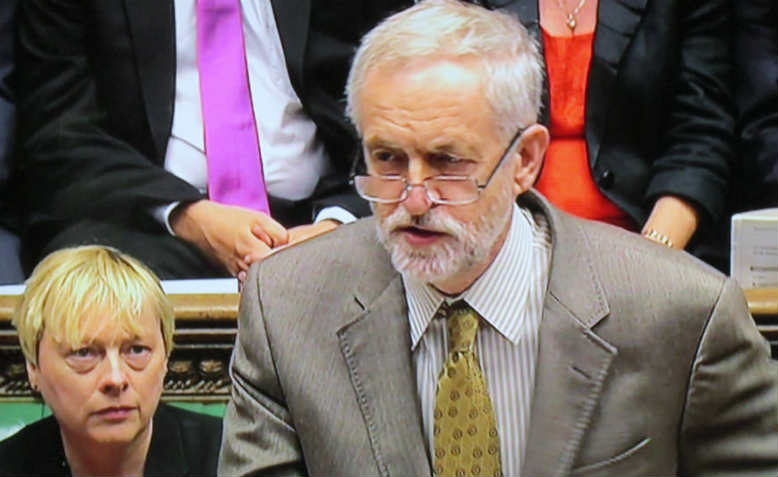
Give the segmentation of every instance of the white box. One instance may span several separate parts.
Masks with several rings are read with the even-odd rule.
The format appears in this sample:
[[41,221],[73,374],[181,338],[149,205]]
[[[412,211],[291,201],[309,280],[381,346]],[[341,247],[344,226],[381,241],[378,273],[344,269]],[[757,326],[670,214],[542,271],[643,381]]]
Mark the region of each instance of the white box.
[[731,263],[730,273],[744,289],[778,286],[778,208],[770,208],[740,213],[733,215],[731,225]]

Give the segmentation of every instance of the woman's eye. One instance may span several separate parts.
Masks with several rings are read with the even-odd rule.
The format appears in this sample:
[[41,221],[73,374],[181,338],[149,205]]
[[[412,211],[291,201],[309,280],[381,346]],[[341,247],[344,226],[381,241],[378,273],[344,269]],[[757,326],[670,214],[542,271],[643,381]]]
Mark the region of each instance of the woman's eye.
[[70,352],[70,356],[76,358],[83,359],[93,357],[95,354],[95,349],[88,347],[79,348],[74,350]]
[[141,369],[147,365],[151,358],[152,354],[152,349],[148,346],[141,344],[130,344],[124,348],[123,353],[128,364],[135,369]]
[[128,354],[135,356],[143,355],[149,352],[150,352],[150,350],[147,346],[139,345],[132,345],[128,347]]
[[85,372],[91,369],[95,364],[99,362],[99,355],[100,351],[94,347],[83,347],[74,349],[68,352],[66,356],[66,360],[72,368],[78,372]]

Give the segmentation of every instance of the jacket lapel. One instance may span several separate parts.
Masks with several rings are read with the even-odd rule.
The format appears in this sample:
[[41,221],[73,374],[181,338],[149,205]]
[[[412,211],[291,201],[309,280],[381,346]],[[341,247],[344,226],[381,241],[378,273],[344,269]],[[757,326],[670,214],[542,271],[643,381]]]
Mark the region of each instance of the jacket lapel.
[[272,0],[272,6],[286,62],[288,73],[294,89],[299,97],[303,98],[304,76],[303,78],[305,51],[308,38],[311,8],[311,0],[305,0],[292,1],[286,0]]
[[172,122],[175,93],[175,70],[176,66],[175,51],[174,11],[173,0],[125,0],[125,9],[128,20],[145,107],[147,118],[151,131],[158,160],[163,160]]
[[579,229],[579,225],[551,208],[531,192],[525,199],[542,208],[549,219],[552,235],[552,252],[549,282],[539,333],[539,342],[529,436],[525,453],[526,458],[522,471],[522,475],[563,475],[570,472],[596,406],[611,363],[617,352],[616,348],[597,336],[591,329],[609,313],[606,298],[591,262],[592,258],[586,254],[588,237]]
[[423,431],[419,400],[416,393],[415,373],[411,360],[410,334],[407,318],[408,312],[400,275],[395,275],[386,288],[370,304],[359,293],[356,298],[357,303],[366,304],[366,310],[358,315],[355,320],[338,331],[340,344],[368,434],[372,451],[381,475],[429,475],[431,471]]
[[598,155],[607,123],[607,113],[612,100],[614,84],[621,66],[621,61],[633,38],[641,22],[648,0],[599,0],[598,16],[588,81],[588,85],[596,85],[587,88],[586,107],[586,138],[589,151],[589,161],[593,168],[596,164]]

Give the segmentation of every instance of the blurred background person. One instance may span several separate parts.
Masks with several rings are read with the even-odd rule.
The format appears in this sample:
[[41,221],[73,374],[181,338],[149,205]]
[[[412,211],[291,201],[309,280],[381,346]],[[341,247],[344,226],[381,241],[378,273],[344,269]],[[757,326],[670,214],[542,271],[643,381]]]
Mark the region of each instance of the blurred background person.
[[721,242],[718,248],[712,248],[702,257],[727,274],[730,270],[731,215],[741,212],[778,206],[778,3],[772,0],[745,0],[737,2],[737,7],[734,11],[734,72],[735,102],[737,109],[736,148],[737,152],[732,172],[732,185],[729,197],[729,210],[721,224]]
[[644,0],[627,3],[611,0],[518,0],[480,2],[513,11],[541,42],[547,71],[542,122],[550,127],[551,141],[536,188],[554,204],[577,216],[607,222],[632,230],[673,248],[695,250],[699,243],[705,242],[724,215],[733,151],[733,116],[730,81],[731,65],[731,20],[729,0],[648,2]]
[[156,277],[137,260],[114,249],[98,246],[86,246],[60,250],[48,256],[35,268],[13,318],[25,358],[31,387],[39,392],[54,415],[29,425],[0,443],[0,475],[215,475],[221,432],[221,419],[159,404],[169,355],[173,345],[174,320],[173,310]]
[[343,113],[342,91],[349,61],[360,35],[400,1],[345,2],[320,0],[270,1],[210,0],[138,1],[27,0],[20,5],[18,70],[19,80],[20,139],[24,150],[18,172],[25,205],[24,245],[27,271],[45,254],[68,245],[88,243],[110,244],[137,257],[163,278],[237,275],[276,247],[299,241],[369,212],[366,204],[348,186],[348,174],[356,141]]
[[18,215],[15,206],[16,198],[12,191],[10,179],[12,174],[15,125],[15,114],[14,99],[12,94],[11,79],[14,67],[14,15],[16,8],[17,0],[5,0],[0,3],[0,284],[19,283],[24,279],[19,258]]

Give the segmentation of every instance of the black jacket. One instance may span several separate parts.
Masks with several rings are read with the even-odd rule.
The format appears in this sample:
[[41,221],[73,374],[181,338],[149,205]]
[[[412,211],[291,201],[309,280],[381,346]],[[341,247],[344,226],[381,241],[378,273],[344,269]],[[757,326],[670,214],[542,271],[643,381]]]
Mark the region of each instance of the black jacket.
[[[217,462],[221,440],[222,424],[219,418],[187,411],[171,406],[160,404],[153,418],[153,432],[144,472],[144,476],[185,476],[216,475]],[[38,476],[71,475],[65,456],[58,424],[53,415],[26,426],[14,435],[0,442],[0,476],[34,475]]]

